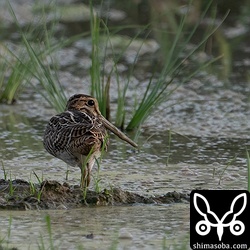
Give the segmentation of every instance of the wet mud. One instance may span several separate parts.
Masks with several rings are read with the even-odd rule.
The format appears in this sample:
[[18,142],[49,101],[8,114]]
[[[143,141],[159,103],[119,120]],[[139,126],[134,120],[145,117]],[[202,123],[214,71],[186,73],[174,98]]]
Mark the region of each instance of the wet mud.
[[144,196],[131,192],[120,189],[122,188],[115,187],[109,190],[105,189],[99,193],[89,190],[85,191],[78,186],[70,185],[67,183],[60,184],[59,182],[52,180],[50,181],[46,180],[39,184],[32,184],[24,180],[19,179],[11,181],[2,179],[0,179],[0,210],[6,209],[7,210],[21,210],[44,209],[68,209],[77,208],[85,206],[108,206],[139,204],[164,204],[185,202],[189,202],[189,194],[180,193],[175,191],[169,192],[164,195],[149,197]]

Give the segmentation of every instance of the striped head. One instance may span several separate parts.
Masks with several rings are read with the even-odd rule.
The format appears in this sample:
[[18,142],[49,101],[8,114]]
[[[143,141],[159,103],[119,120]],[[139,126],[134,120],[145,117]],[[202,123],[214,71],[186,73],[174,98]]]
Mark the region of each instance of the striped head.
[[94,98],[88,95],[82,94],[76,94],[72,96],[71,96],[68,101],[66,106],[66,110],[76,110],[92,115],[96,117],[101,116],[102,116],[100,111],[99,108],[98,101]]
[[83,94],[77,94],[71,97],[70,97],[68,101],[66,106],[66,110],[77,110],[81,112],[89,114],[89,115],[97,117],[103,124],[105,128],[109,130],[119,137],[121,139],[127,142],[134,147],[138,147],[136,143],[134,142],[123,133],[106,119],[107,118],[103,117],[99,109],[98,101],[94,98],[90,96]]

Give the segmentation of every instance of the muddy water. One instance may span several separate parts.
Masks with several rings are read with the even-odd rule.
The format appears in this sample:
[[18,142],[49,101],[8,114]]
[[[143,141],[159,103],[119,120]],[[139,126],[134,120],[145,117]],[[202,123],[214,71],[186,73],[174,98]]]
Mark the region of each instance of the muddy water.
[[[112,186],[118,186],[125,190],[131,191],[148,196],[164,194],[171,191],[189,192],[193,189],[200,188],[223,189],[228,188],[245,189],[247,185],[247,176],[245,149],[249,142],[248,138],[240,138],[240,134],[236,138],[204,136],[185,135],[173,134],[169,141],[169,131],[165,130],[152,132],[151,126],[145,126],[142,133],[139,137],[140,151],[136,152],[119,140],[112,136],[110,149],[102,161],[100,173],[94,170],[91,187],[94,188],[94,178],[100,178],[100,189]],[[59,249],[75,249],[80,246],[89,249],[108,249],[112,246],[116,246],[116,249],[143,249],[162,248],[165,241],[168,246],[183,243],[188,246],[189,220],[189,205],[185,204],[157,205],[143,205],[111,207],[85,207],[81,209],[52,211],[0,211],[0,218],[1,223],[0,238],[4,238],[4,245],[16,246],[20,249],[34,249],[43,244],[48,245],[49,233],[44,219],[46,214],[50,214],[53,243]],[[47,115],[44,110],[38,116],[36,111],[27,116],[26,107],[31,102],[24,97],[19,105],[9,106],[2,106],[1,113],[0,137],[2,161],[7,178],[20,178],[37,182],[33,170],[40,178],[57,180],[61,182],[66,181],[66,171],[69,170],[67,182],[74,184],[79,184],[80,171],[72,167],[68,168],[63,162],[48,155],[44,150],[41,142],[43,129],[46,123]],[[5,175],[2,167],[0,173],[1,179]],[[10,238],[6,238],[10,227],[11,231]],[[235,160],[228,164],[234,157]],[[201,131],[197,128],[197,133]],[[186,113],[186,117],[190,114]]]
[[[100,178],[100,189],[114,186],[148,196],[164,194],[169,191],[189,192],[193,189],[200,188],[223,189],[245,189],[247,185],[246,148],[250,147],[250,132],[249,84],[239,72],[247,72],[247,63],[250,57],[248,45],[244,44],[239,51],[232,75],[233,84],[229,85],[208,74],[193,79],[174,93],[171,98],[160,106],[142,128],[138,141],[140,145],[140,152],[134,152],[131,148],[112,136],[111,145],[101,164],[100,174],[94,171],[91,185],[94,189],[94,178]],[[189,232],[189,204],[172,204],[167,206],[145,205],[110,207],[86,207],[75,210],[43,211],[0,211],[0,241],[4,239],[3,246],[15,246],[19,249],[36,249],[49,239],[48,229],[44,218],[46,214],[50,214],[53,243],[59,249],[77,249],[82,247],[86,249],[109,249],[112,245],[119,249],[162,249],[165,237],[167,246],[183,243]],[[41,140],[44,127],[50,116],[54,113],[38,94],[29,89],[24,92],[13,106],[0,104],[0,153],[1,157],[0,178],[18,178],[37,182],[34,172],[42,179],[51,179],[72,184],[79,184],[80,169],[69,168],[61,161],[48,155],[43,148]],[[75,89],[89,92],[88,68],[91,63],[86,51],[91,50],[90,44],[85,41],[83,49],[78,42],[71,48],[62,49],[60,53],[65,70],[58,72],[59,79],[69,95],[75,93]],[[143,82],[134,80],[136,86],[130,86],[128,93],[132,95],[136,88],[143,91]],[[112,104],[116,107],[115,96],[111,95]],[[119,68],[126,69],[127,65],[120,64]],[[85,72],[79,73],[75,65]],[[249,41],[249,33],[244,40]],[[112,90],[118,87],[113,83]],[[169,128],[171,132],[171,141],[169,137]],[[9,240],[7,233],[11,229]],[[121,77],[121,82],[127,80]],[[79,60],[78,54],[83,55]]]
[[[9,218],[12,217],[10,242],[9,246],[15,246],[19,249],[37,249],[38,244],[42,246],[42,241],[47,247],[49,244],[49,235],[45,220],[45,215],[50,215],[51,221],[51,227],[54,246],[60,249],[81,249],[80,247],[87,249],[109,249],[113,246],[118,246],[114,249],[147,249],[158,248],[164,244],[164,238],[166,238],[166,242],[173,245],[178,244],[187,236],[188,228],[188,204],[178,204],[180,205],[158,206],[139,206],[117,207],[91,207],[77,210],[57,211],[45,211],[5,212],[1,212],[1,234],[7,235],[9,226]],[[177,222],[182,220],[182,224]]]
[[[185,97],[188,101],[170,108],[166,108],[169,103],[163,104],[145,124],[138,139],[140,146],[140,151],[136,152],[115,137],[111,136],[111,145],[101,164],[99,176],[95,168],[90,188],[94,188],[94,178],[100,178],[100,189],[112,186],[118,186],[123,189],[145,195],[160,195],[170,191],[189,192],[193,189],[200,188],[223,189],[243,189],[247,188],[246,148],[249,148],[249,104],[246,97],[248,92],[227,89],[203,94],[195,94],[198,99],[194,99],[194,90],[183,87],[176,91],[172,99],[181,100]],[[167,246],[183,243],[188,246],[188,241],[184,240],[189,234],[189,204],[172,204],[167,206],[147,205],[108,207],[89,207],[75,210],[43,211],[0,211],[0,239],[4,239],[4,245],[16,246],[20,249],[36,249],[49,239],[48,229],[44,218],[47,213],[51,216],[53,243],[59,249],[75,249],[82,246],[86,249],[109,249],[112,245],[119,249],[143,249],[162,248],[165,238]],[[79,169],[69,168],[61,161],[47,154],[42,145],[42,135],[45,124],[54,111],[47,108],[40,96],[33,96],[29,93],[22,96],[14,106],[1,105],[0,136],[1,158],[4,169],[0,167],[0,178],[4,178],[4,170],[8,178],[20,178],[38,183],[33,171],[42,179],[51,179],[74,184],[79,184],[80,173]],[[229,91],[234,94],[234,98],[221,101],[224,91]],[[212,104],[208,105],[202,101],[213,98]],[[9,228],[11,228],[10,239],[7,238]],[[169,128],[173,132],[169,141]],[[65,178],[68,169],[67,180]]]
[[[113,136],[111,136],[111,145],[101,164],[101,169],[99,174],[95,168],[93,175],[93,179],[100,178],[100,187],[104,188],[111,185],[117,185],[130,191],[141,193],[152,193],[163,194],[169,191],[177,191],[190,190],[196,188],[211,188],[216,186],[218,188],[245,188],[247,185],[246,170],[246,149],[249,145],[249,138],[232,138],[202,137],[191,135],[184,135],[172,134],[169,141],[169,131],[156,131],[150,135],[146,131],[139,137],[140,151],[135,151]],[[7,106],[2,106],[6,108],[2,113],[0,137],[2,161],[2,167],[0,170],[0,175],[3,179],[4,171],[8,178],[29,180],[37,182],[34,172],[42,179],[54,179],[60,182],[64,181],[68,181],[72,184],[78,184],[80,172],[78,168],[69,167],[61,161],[49,155],[44,149],[42,143],[42,136],[43,130],[46,124],[45,117],[41,116],[33,117],[25,117],[22,114],[22,108],[15,112],[15,107],[10,111]]]

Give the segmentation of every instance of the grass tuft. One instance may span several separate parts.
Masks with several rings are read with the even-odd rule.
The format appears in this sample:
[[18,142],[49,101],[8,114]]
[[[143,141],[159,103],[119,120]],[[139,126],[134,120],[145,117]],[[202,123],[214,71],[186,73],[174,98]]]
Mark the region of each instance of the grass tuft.
[[[153,76],[149,81],[147,87],[142,99],[138,104],[134,113],[126,129],[127,130],[134,130],[140,127],[140,126],[154,111],[157,106],[163,102],[166,102],[175,90],[181,85],[187,82],[196,74],[220,58],[220,57],[212,59],[200,65],[195,65],[196,68],[190,71],[185,65],[186,61],[199,50],[208,40],[211,37],[224,21],[228,14],[225,15],[221,22],[208,32],[204,37],[191,51],[187,52],[186,48],[190,42],[191,39],[195,34],[200,24],[205,17],[211,5],[212,1],[209,1],[206,8],[201,15],[200,19],[190,32],[188,36],[183,38],[186,29],[185,27],[189,13],[184,14],[177,29],[172,43],[169,48],[164,50],[168,53],[164,57],[166,58],[163,68],[159,76],[156,80],[157,81],[153,80]],[[173,80],[178,76],[181,71],[184,76],[179,81],[175,88],[169,89],[172,85]],[[186,54],[184,58],[182,58],[182,54]]]
[[[65,42],[60,43],[52,46],[51,44],[53,33],[53,29],[49,30],[46,25],[46,19],[43,19],[43,24],[44,40],[39,39],[37,32],[33,31],[28,32],[28,36],[33,36],[33,40],[36,39],[41,42],[38,45],[32,44],[32,42],[28,39],[26,34],[23,30],[19,23],[10,3],[8,2],[9,11],[13,18],[18,31],[21,36],[22,42],[24,46],[24,52],[27,58],[25,61],[23,58],[17,55],[9,49],[7,49],[10,55],[16,60],[17,64],[14,68],[14,75],[15,71],[20,80],[19,82],[25,81],[31,85],[35,90],[41,94],[50,105],[52,107],[59,112],[63,111],[67,100],[65,94],[64,90],[60,84],[55,73],[53,73],[46,58],[59,48],[65,45]],[[42,88],[42,91],[34,82],[35,78]],[[54,61],[51,57],[52,63]],[[12,83],[17,81],[11,81]]]
[[[111,77],[115,76],[117,84],[117,107],[116,111],[115,124],[122,129],[137,131],[140,127],[162,102],[166,102],[172,94],[178,87],[191,79],[195,74],[211,64],[219,58],[214,58],[200,65],[196,65],[191,71],[186,65],[186,62],[196,53],[205,46],[208,40],[215,32],[225,19],[228,12],[219,24],[212,23],[199,43],[192,49],[186,50],[201,23],[206,17],[211,9],[212,1],[208,1],[199,19],[191,29],[188,20],[192,6],[192,1],[189,1],[186,12],[180,15],[180,21],[174,20],[174,15],[171,16],[172,32],[158,29],[161,23],[157,22],[148,24],[143,27],[134,27],[134,29],[141,30],[121,48],[119,53],[115,52],[112,46],[112,35],[131,27],[127,26],[110,28],[108,26],[107,20],[102,20],[94,9],[92,0],[89,1],[90,11],[90,31],[92,42],[92,51],[91,53],[92,65],[90,69],[91,83],[91,95],[95,96],[98,100],[101,112],[110,121],[110,91]],[[8,84],[9,88],[3,88],[3,78],[0,84],[2,97],[12,102],[20,89],[28,83],[57,111],[60,112],[64,110],[67,101],[65,91],[59,82],[56,74],[53,69],[57,68],[52,57],[52,53],[75,40],[79,39],[83,34],[70,38],[65,41],[53,43],[54,29],[48,29],[47,24],[45,7],[41,8],[43,11],[41,19],[42,35],[34,28],[26,34],[19,23],[13,10],[10,3],[8,2],[9,10],[15,22],[17,29],[21,36],[22,42],[24,46],[22,53],[25,57],[15,54],[8,48],[8,52],[16,62],[12,69],[13,71]],[[157,29],[157,33],[162,33],[160,44],[160,51],[164,58],[163,65],[156,65],[151,78],[148,82],[146,89],[141,91],[138,96],[134,95],[134,110],[131,116],[131,111],[126,109],[127,91],[137,62],[140,54],[140,49],[147,40],[149,33],[153,33]],[[142,40],[141,47],[138,48],[133,62],[129,67],[129,71],[126,83],[120,83],[117,65],[132,42],[143,34],[146,34]],[[104,68],[106,59],[112,60],[113,66],[109,73],[105,77]],[[181,71],[183,77],[175,87],[171,87],[174,80],[175,80]],[[111,58],[106,53],[111,48],[112,53]],[[34,40],[38,41],[38,44],[32,43],[30,37]],[[216,14],[214,10],[212,13],[214,20]],[[56,26],[56,21],[53,22],[52,27]],[[48,56],[52,63],[47,61]],[[39,82],[39,87],[34,81]],[[5,64],[2,70],[6,70]],[[164,15],[169,16],[167,12]]]
[[1,162],[2,164],[2,168],[4,176],[4,180],[6,181],[7,179],[8,173],[5,168],[3,160]]

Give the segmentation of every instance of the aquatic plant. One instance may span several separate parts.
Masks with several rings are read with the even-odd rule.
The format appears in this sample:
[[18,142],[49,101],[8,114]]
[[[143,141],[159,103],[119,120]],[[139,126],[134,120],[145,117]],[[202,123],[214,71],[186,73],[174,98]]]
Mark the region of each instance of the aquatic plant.
[[70,170],[69,171],[69,166],[67,164],[67,168],[65,172],[65,180],[68,181]]
[[12,180],[11,171],[10,173],[9,186],[9,195],[12,196],[13,196],[14,192],[14,189]]
[[101,179],[100,177],[100,173],[101,165],[99,160],[97,159],[95,159],[95,161],[97,165],[97,171],[96,175],[93,176],[94,184],[95,189],[94,187],[94,189],[96,193],[100,193],[101,189],[100,184]]
[[40,185],[44,180],[43,173],[42,171],[42,177],[41,178],[37,175],[35,171],[33,171],[33,173],[37,180]]
[[36,186],[31,179],[31,176],[30,179],[29,183],[30,187],[30,194],[36,196],[34,195],[38,196],[36,197],[39,203],[41,201],[41,197],[43,192],[44,186],[45,185],[42,185],[43,180],[44,182],[43,174],[42,172],[42,177],[40,178],[35,172],[34,170],[33,173],[40,186],[40,188],[38,191]]
[[[94,10],[92,0],[89,3],[91,20],[90,31],[92,42],[92,50],[91,54],[92,64],[90,71],[91,81],[91,94],[97,98],[99,103],[102,114],[109,119],[110,109],[109,90],[110,92],[110,79],[114,74],[117,82],[117,107],[116,111],[115,124],[122,129],[131,130],[137,130],[144,121],[153,113],[160,103],[166,102],[177,87],[191,79],[200,70],[214,62],[217,58],[209,60],[201,65],[197,65],[191,70],[186,68],[185,63],[193,55],[203,46],[220,25],[215,25],[207,31],[202,40],[192,49],[188,51],[186,49],[199,26],[209,11],[211,5],[211,1],[208,2],[206,7],[197,22],[189,32],[187,21],[192,2],[190,2],[186,12],[182,15],[180,20],[174,31],[175,35],[170,37],[166,31],[160,31],[165,34],[160,43],[165,59],[163,66],[158,74],[159,68],[155,68],[145,90],[142,89],[138,97],[135,93],[133,97],[132,96],[134,105],[132,113],[126,109],[127,90],[131,83],[130,79],[139,56],[140,46],[136,54],[134,61],[130,66],[126,84],[120,84],[119,75],[117,68],[117,64],[125,52],[133,41],[143,33],[147,33],[142,40],[141,47],[147,40],[148,34],[154,31],[150,29],[151,23],[142,27],[136,26],[138,30],[137,35],[131,38],[121,49],[119,54],[115,53],[112,47],[112,37],[118,32],[127,28],[126,26],[114,27],[108,27],[107,20],[102,20]],[[65,91],[58,81],[56,73],[52,68],[57,68],[53,63],[52,53],[83,36],[83,34],[52,44],[54,34],[52,29],[48,29],[44,11],[42,17],[43,40],[38,39],[38,44],[33,44],[27,36],[18,22],[10,3],[9,4],[9,9],[18,30],[21,36],[25,51],[26,56],[25,60],[9,50],[9,52],[16,61],[18,65],[13,68],[16,72],[13,76],[18,77],[17,81],[11,80],[10,83],[16,83],[16,86],[11,86],[12,92],[11,100],[23,82],[29,83],[37,92],[41,94],[50,105],[59,112],[65,109],[66,98]],[[105,76],[104,69],[106,57],[106,50],[111,47],[113,54],[112,58],[113,66],[109,74]],[[173,88],[169,88],[181,71],[182,75],[177,86]],[[28,32],[29,37],[37,38],[39,31],[32,29]],[[35,78],[42,88],[36,86],[33,82]],[[52,66],[44,59],[49,56]],[[100,51],[101,44],[104,49]],[[22,76],[19,72],[25,72]],[[57,25],[56,21],[53,26]]]
[[[112,51],[111,38],[116,31],[116,29],[107,25],[98,15],[94,14],[93,10],[92,1],[90,1],[91,15],[92,52],[92,65],[91,72],[92,86],[91,90],[93,95],[96,96],[102,107],[102,111],[109,119],[109,99],[110,77],[114,72],[118,86],[117,91],[118,100],[117,101],[116,120],[116,125],[122,129],[131,130],[137,130],[143,122],[153,113],[159,104],[166,101],[178,87],[188,81],[197,73],[218,59],[218,58],[211,59],[201,64],[197,64],[190,70],[186,65],[186,61],[199,51],[223,22],[227,15],[222,19],[220,24],[213,24],[206,32],[204,36],[198,44],[192,49],[188,51],[187,47],[203,20],[204,20],[210,9],[212,1],[208,2],[205,9],[201,14],[199,19],[190,31],[187,19],[190,14],[189,10],[192,6],[192,1],[190,1],[186,12],[182,15],[179,23],[175,26],[174,35],[171,34],[171,38],[165,30],[157,30],[160,32],[166,34],[160,42],[162,55],[164,53],[164,61],[162,69],[158,74],[159,68],[155,68],[145,90],[140,91],[139,96],[134,95],[134,110],[130,116],[125,115],[128,111],[125,107],[127,90],[130,83],[130,78],[132,74],[138,58],[140,48],[139,48],[130,72],[128,76],[128,80],[122,88],[119,81],[119,75],[116,69],[118,61],[135,38],[131,38],[130,43],[126,44],[118,56],[114,53],[112,58],[113,62],[113,67],[107,79],[106,84],[104,84],[104,73],[101,73],[100,56],[99,48],[102,42],[107,49],[108,44]],[[149,29],[149,26],[139,27],[135,27],[142,33]],[[173,81],[177,76],[179,83],[173,88],[171,88]],[[102,37],[106,37],[106,43],[100,40],[100,33],[103,32]],[[148,31],[142,43],[146,42],[147,36],[152,31]],[[183,75],[178,77],[180,71]],[[102,24],[103,29],[99,28]],[[125,121],[128,116],[129,120]],[[120,31],[123,28],[119,27]]]
[[30,180],[29,182],[30,186],[30,193],[31,195],[35,195],[36,193],[36,188],[34,183]]
[[[15,189],[13,185],[13,183],[11,171],[7,172],[4,166],[3,161],[2,162],[2,168],[4,176],[4,180],[7,181],[8,179],[9,185],[9,195],[12,196],[13,196]],[[8,178],[8,174],[9,176],[9,181]]]
[[[48,30],[46,25],[46,21],[43,22],[43,30],[45,38],[43,43],[36,45],[38,46],[33,45],[27,38],[25,33],[21,27],[10,3],[9,4],[9,9],[12,16],[15,22],[15,24],[21,36],[25,51],[29,57],[28,64],[24,63],[19,57],[14,54],[13,55],[21,64],[24,69],[30,73],[32,77],[38,80],[38,81],[45,91],[45,92],[39,90],[31,80],[27,79],[30,85],[42,95],[48,102],[53,107],[58,111],[62,111],[65,107],[66,101],[66,97],[62,87],[57,79],[55,74],[52,74],[49,64],[45,65],[44,61],[45,57],[49,55],[62,44],[55,46],[51,46],[50,42],[51,42],[52,33],[53,29]],[[35,33],[32,33],[33,37],[39,35]]]
[[[11,51],[7,46],[3,45],[2,46],[4,52],[0,61],[0,71],[1,75],[0,80],[0,102],[5,102],[9,104],[12,104],[18,97],[20,93],[25,86],[26,82],[25,79],[29,79],[30,75],[27,69],[30,67],[29,63],[26,56],[23,52],[24,51],[17,51],[18,56],[21,60],[16,60],[16,58],[12,56],[12,52],[9,51]],[[8,77],[5,76],[8,75]]]
[[101,113],[108,119],[108,115],[109,111],[108,112],[109,89],[108,84],[104,82],[104,79],[102,79],[100,57],[100,48],[99,50],[100,42],[100,26],[101,20],[97,16],[95,12],[94,11],[92,1],[90,1],[90,14],[91,12],[90,27],[92,44],[92,48],[91,57],[92,62],[90,70],[91,82],[91,89],[90,91],[91,95],[96,97],[98,101]]
[[10,47],[4,44],[1,44],[2,53],[0,63],[0,71],[1,75],[0,80],[0,102],[5,102],[11,104],[17,100],[19,95],[25,86],[25,85],[30,78],[30,74],[29,70],[32,65],[26,54],[22,49],[14,49],[13,44],[10,49]]
[[[59,82],[56,73],[51,70],[56,68],[55,60],[52,58],[52,54],[60,48],[66,46],[79,38],[82,34],[64,40],[59,42],[55,42],[52,44],[54,33],[54,29],[47,26],[46,16],[44,12],[42,13],[41,22],[37,24],[37,29],[31,28],[25,32],[19,23],[11,5],[8,1],[9,11],[13,18],[15,24],[22,40],[23,48],[20,54],[18,54],[6,46],[6,50],[8,54],[15,63],[8,62],[6,58],[6,64],[12,65],[12,72],[6,84],[0,83],[0,90],[5,86],[4,90],[0,91],[0,96],[3,99],[7,99],[10,103],[17,95],[17,90],[20,90],[23,83],[28,84],[37,92],[42,95],[47,102],[56,110],[60,112],[64,110],[67,99],[63,88]],[[34,80],[38,82],[40,86],[37,86]],[[43,37],[41,38],[41,31],[42,30]],[[34,39],[37,43],[33,43]],[[48,58],[50,58],[50,62],[48,62]],[[25,57],[21,56],[25,54]],[[55,27],[56,23],[53,24]]]
[[[51,250],[58,249],[58,247],[56,247],[54,241],[52,232],[51,223],[51,218],[49,214],[46,214],[44,219],[46,224],[46,228],[48,233],[49,239],[49,249]],[[44,238],[42,234],[40,234],[40,244],[38,241],[37,244],[39,249],[42,250],[48,249],[48,246],[45,246],[44,239],[42,238]],[[48,242],[47,240],[46,242]]]
[[48,232],[49,234],[49,238],[50,248],[51,250],[55,249],[54,244],[52,233],[51,224],[51,219],[49,215],[46,215],[45,218],[46,223]]
[[[182,17],[177,30],[175,31],[175,35],[171,45],[168,49],[164,49],[168,52],[165,56],[166,60],[159,76],[153,82],[153,76],[149,81],[146,90],[143,94],[143,98],[138,104],[132,117],[126,128],[128,130],[133,130],[137,128],[152,114],[159,104],[166,101],[179,86],[187,82],[196,74],[217,60],[218,58],[211,59],[203,63],[194,65],[194,68],[190,70],[185,65],[186,61],[192,57],[207,41],[224,21],[227,15],[222,19],[220,24],[218,24],[206,33],[203,39],[189,51],[185,50],[195,34],[199,26],[204,19],[211,5],[212,1],[209,1],[206,8],[201,15],[199,19],[187,36],[184,36],[186,28],[185,27],[189,13],[187,11]],[[175,79],[181,71],[183,77],[178,78],[179,82],[174,88],[170,88],[174,79]],[[188,8],[189,9],[192,2],[190,0]],[[183,54],[185,55],[183,59]]]
[[220,185],[222,179],[224,174],[228,167],[232,165],[232,163],[236,161],[237,157],[237,155],[235,155],[234,158],[230,159],[227,163],[224,169],[223,169],[219,175],[219,178],[218,185]]
[[101,164],[102,158],[105,152],[105,144],[106,146],[108,142],[107,142],[109,138],[107,134],[104,139],[104,144],[103,142],[101,150],[101,154],[100,158],[95,158],[95,162],[97,165],[97,171],[95,175],[93,176],[94,182],[95,191],[96,193],[100,193],[101,192],[100,181],[101,181],[100,174]]
[[4,176],[4,180],[6,181],[7,179],[8,173],[5,168],[3,160],[1,162],[2,164],[2,168]]
[[0,236],[0,249],[3,250],[1,249],[5,250],[3,249],[9,249],[9,241],[11,236],[11,232],[12,220],[13,220],[12,216],[9,216],[9,221],[7,231],[7,235],[2,237],[0,234],[1,238]]
[[[102,20],[98,14],[94,10],[92,1],[90,0],[89,4],[90,8],[90,22],[90,26],[92,46],[91,58],[92,62],[90,70],[91,84],[91,95],[96,97],[98,101],[100,108],[101,113],[110,121],[110,81],[113,74],[115,75],[116,80],[118,87],[117,93],[118,97],[116,114],[115,121],[115,125],[118,127],[123,128],[123,124],[125,115],[125,96],[129,83],[129,76],[127,82],[123,88],[121,88],[119,77],[119,73],[117,71],[117,64],[120,59],[123,55],[126,50],[133,41],[138,35],[132,38],[124,43],[123,47],[118,56],[114,51],[112,44],[112,39],[117,30],[122,30],[127,27],[116,27],[115,31],[111,32],[106,20]],[[113,66],[107,76],[105,76],[104,71],[105,64],[107,58],[113,62]],[[109,56],[106,54],[108,49],[111,49],[113,55]],[[99,50],[101,46],[103,49]],[[135,63],[132,65],[135,66]]]

